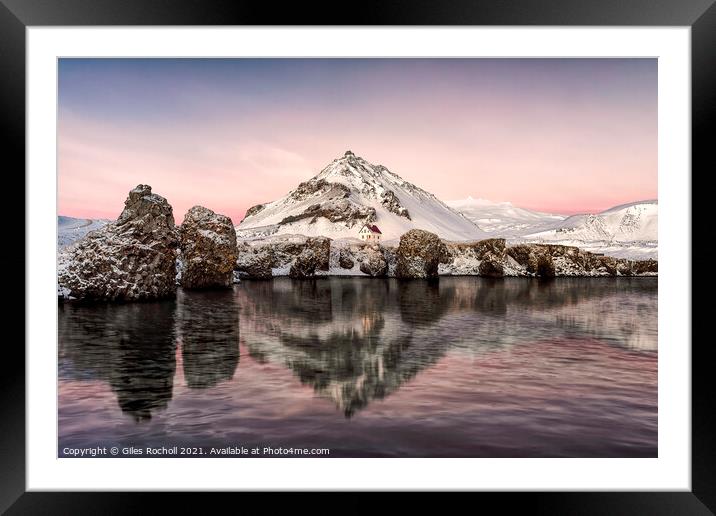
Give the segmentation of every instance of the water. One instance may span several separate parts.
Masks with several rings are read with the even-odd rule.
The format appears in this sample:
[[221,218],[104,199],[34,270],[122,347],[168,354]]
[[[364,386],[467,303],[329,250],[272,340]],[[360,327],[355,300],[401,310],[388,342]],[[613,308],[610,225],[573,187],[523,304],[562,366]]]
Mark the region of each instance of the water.
[[472,277],[443,277],[437,282],[358,278],[303,280],[246,281],[227,291],[180,292],[175,301],[116,305],[59,305],[59,456],[66,447],[117,446],[121,448],[171,447],[216,447],[329,448],[330,456],[417,457],[657,457],[657,278],[566,278],[545,282],[520,278],[495,280]]

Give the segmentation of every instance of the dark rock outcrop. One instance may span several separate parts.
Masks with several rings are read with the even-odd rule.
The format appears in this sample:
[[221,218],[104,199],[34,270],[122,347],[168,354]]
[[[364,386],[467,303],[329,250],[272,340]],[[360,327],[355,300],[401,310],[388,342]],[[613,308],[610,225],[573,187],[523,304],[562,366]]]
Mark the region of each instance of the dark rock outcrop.
[[316,269],[323,271],[328,271],[330,266],[330,249],[331,239],[324,237],[314,237],[306,239],[305,247],[313,252],[316,265]]
[[340,267],[344,269],[351,269],[354,267],[355,263],[350,253],[347,249],[340,249],[339,254],[338,262]]
[[504,268],[501,257],[498,256],[492,253],[485,253],[483,256],[479,266],[479,274],[480,276],[496,278],[504,276]]
[[247,210],[245,215],[244,218],[247,218],[258,213],[264,209],[265,208],[265,204],[260,204],[253,206]]
[[341,243],[331,252],[331,240],[323,237],[308,237],[295,235],[270,237],[264,240],[240,243],[236,269],[242,277],[270,278],[272,269],[277,276],[290,274],[294,277],[310,277],[318,273],[330,272],[330,267],[352,270],[358,264],[361,272],[372,277],[431,278],[440,275],[473,275],[496,278],[505,276],[520,277],[580,277],[657,275],[658,265],[655,260],[636,261],[599,255],[571,246],[532,243],[507,246],[504,239],[496,238],[472,242],[444,242],[434,234],[421,230],[411,230],[402,236],[398,247],[374,243],[361,242]]
[[400,216],[407,218],[408,220],[412,220],[408,211],[401,203],[399,199],[392,190],[385,190],[381,195],[381,204],[387,208],[391,212]]
[[243,241],[238,244],[238,257],[236,261],[235,269],[241,277],[253,279],[270,279],[273,275],[273,269],[283,270],[276,275],[284,275],[288,273],[294,277],[310,277],[317,271],[329,271],[330,264],[331,239],[326,237],[306,237],[294,236],[283,239],[275,237],[267,240],[248,243]]
[[554,278],[556,275],[555,266],[553,261],[552,256],[546,253],[543,253],[538,255],[537,261],[536,274],[537,277],[546,278]]
[[533,246],[524,244],[512,246],[506,249],[506,254],[516,261],[520,265],[524,266],[529,273],[536,273],[537,267],[537,262],[536,257],[533,252]]
[[506,246],[506,242],[504,238],[491,238],[489,239],[481,240],[474,243],[472,245],[475,251],[476,257],[481,260],[488,254],[492,257],[497,257],[502,258],[505,252]]
[[373,277],[386,276],[388,269],[388,264],[380,247],[376,245],[372,246],[367,246],[364,250],[363,258],[360,264],[360,271]]
[[655,274],[658,273],[658,261],[651,259],[646,259],[648,260],[634,261],[632,264],[632,269],[634,273],[638,275],[647,273],[651,273]]
[[312,249],[307,248],[298,255],[291,266],[289,273],[289,277],[296,279],[300,279],[312,277],[314,276],[319,263],[316,253]]
[[330,197],[348,197],[350,194],[350,189],[341,183],[328,182],[324,179],[312,179],[299,184],[297,188],[291,192],[291,199],[298,200],[304,200],[308,197],[317,193],[324,194],[330,194]]
[[272,268],[273,257],[269,251],[265,249],[256,250],[244,243],[237,245],[238,256],[235,268],[240,277],[255,279],[270,279],[273,277]]
[[566,246],[558,246],[534,244],[522,244],[505,248],[506,255],[514,259],[518,264],[523,266],[529,275],[548,278],[556,275],[555,265],[553,259],[554,256],[564,256]]
[[354,202],[349,199],[341,198],[343,199],[333,200],[308,206],[304,211],[298,214],[285,217],[278,224],[285,224],[294,222],[305,219],[311,219],[311,223],[315,223],[321,217],[326,219],[333,223],[342,223],[349,227],[353,227],[357,224],[368,223],[375,221],[376,216],[376,212],[373,207],[365,206]]
[[434,278],[438,276],[438,267],[440,263],[446,263],[449,259],[447,247],[437,235],[423,230],[413,229],[402,235],[396,252],[397,262],[395,273],[397,278]]
[[446,273],[451,270],[460,275],[482,275],[492,277],[499,277],[504,275],[504,264],[506,259],[505,250],[505,239],[499,238],[492,238],[479,241],[467,242],[445,242],[448,254],[448,258],[445,264],[450,266],[442,268]]
[[84,238],[61,253],[58,260],[58,294],[63,297],[84,300],[98,300],[123,301],[152,299],[173,296],[176,291],[176,260],[179,241],[171,207],[165,198],[151,192],[151,186],[139,185],[130,191],[123,211],[116,221],[90,233]]
[[616,276],[618,272],[617,266],[618,264],[618,260],[612,257],[606,256],[599,256],[596,260],[596,265],[594,269],[601,272],[604,271],[609,275]]
[[500,265],[504,276],[550,277],[655,275],[657,271],[657,262],[653,260],[637,261],[615,258],[592,253],[573,246],[531,243],[506,246],[504,239],[489,239],[475,242],[446,242],[450,261],[440,268],[440,274],[457,275],[477,275],[495,277],[500,277]]
[[193,289],[231,286],[233,282],[233,272],[237,256],[237,249],[235,229],[230,218],[200,206],[194,206],[187,213],[182,224],[179,229],[182,269],[180,282],[183,287]]

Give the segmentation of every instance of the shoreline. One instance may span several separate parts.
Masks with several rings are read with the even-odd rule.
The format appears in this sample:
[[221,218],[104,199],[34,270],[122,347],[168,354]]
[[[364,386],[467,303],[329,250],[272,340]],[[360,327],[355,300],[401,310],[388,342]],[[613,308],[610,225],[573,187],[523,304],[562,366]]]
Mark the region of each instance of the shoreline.
[[364,274],[358,275],[341,274],[343,275],[323,274],[305,278],[292,278],[287,275],[275,276],[271,278],[244,278],[227,287],[221,287],[197,289],[190,289],[178,285],[175,294],[162,297],[133,300],[83,299],[76,299],[58,296],[58,307],[65,304],[95,306],[100,305],[137,304],[144,304],[160,302],[176,302],[179,293],[213,293],[230,291],[244,283],[270,283],[276,280],[304,283],[337,279],[374,281],[378,280],[387,281],[393,280],[400,283],[422,283],[439,284],[441,278],[453,278],[457,279],[474,278],[483,280],[493,285],[504,281],[523,280],[535,281],[541,284],[547,284],[567,280],[637,280],[658,279],[658,274],[649,274],[626,276],[561,276],[546,278],[535,276],[505,276],[496,278],[476,275],[442,275],[435,278],[400,278],[393,276],[376,277]]

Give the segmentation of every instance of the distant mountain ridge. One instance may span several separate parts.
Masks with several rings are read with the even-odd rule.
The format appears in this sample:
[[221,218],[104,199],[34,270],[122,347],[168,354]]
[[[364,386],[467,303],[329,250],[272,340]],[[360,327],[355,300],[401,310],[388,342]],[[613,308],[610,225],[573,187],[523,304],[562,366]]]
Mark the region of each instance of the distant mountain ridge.
[[639,201],[618,205],[598,213],[573,215],[571,216],[543,213],[516,207],[507,202],[494,202],[481,199],[467,199],[447,202],[452,207],[460,211],[492,236],[505,238],[512,243],[548,243],[575,246],[585,250],[621,258],[638,259],[658,259],[658,200]]
[[57,220],[58,228],[57,239],[58,237],[58,248],[66,247],[81,239],[90,232],[100,228],[111,221],[103,219],[83,219],[59,215]]
[[658,200],[648,200],[629,203],[616,206],[595,214],[583,214],[570,216],[551,229],[527,235],[528,238],[537,238],[543,240],[563,240],[567,239],[585,241],[628,242],[658,242]]
[[483,230],[497,237],[509,238],[552,228],[566,219],[566,215],[553,214],[540,212],[518,207],[509,202],[495,202],[484,199],[475,199],[469,197],[465,199],[446,202],[451,207],[460,212],[476,224]]

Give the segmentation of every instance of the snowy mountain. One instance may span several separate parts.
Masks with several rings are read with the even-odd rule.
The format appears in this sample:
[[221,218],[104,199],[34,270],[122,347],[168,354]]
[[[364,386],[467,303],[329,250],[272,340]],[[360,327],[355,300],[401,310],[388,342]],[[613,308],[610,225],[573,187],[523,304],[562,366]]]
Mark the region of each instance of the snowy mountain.
[[549,243],[576,246],[585,250],[619,258],[638,259],[658,259],[658,204],[656,200],[640,201],[616,206],[596,214],[582,214],[569,216],[543,213],[516,207],[509,203],[497,203],[481,199],[468,199],[448,202],[451,207],[458,210],[492,236],[506,238],[510,242]]
[[533,238],[548,241],[570,240],[619,242],[658,241],[658,202],[654,200],[636,202],[617,206],[596,214],[583,214],[570,216],[552,229],[529,234],[527,238]]
[[550,229],[522,235],[523,240],[531,242],[544,242],[578,246],[586,250],[620,258],[641,259],[658,259],[658,200],[647,200],[620,205],[596,214],[583,214],[571,216]]
[[58,216],[58,229],[57,236],[58,240],[57,244],[59,249],[63,248],[70,245],[84,237],[88,232],[101,228],[110,221],[102,219],[83,219],[64,216]]
[[285,196],[275,201],[250,208],[245,217],[237,227],[237,236],[247,238],[281,234],[297,234],[338,238],[358,237],[358,232],[365,223],[376,224],[382,233],[383,240],[397,239],[404,233],[414,228],[427,230],[449,240],[473,240],[489,237],[478,226],[430,193],[410,183],[381,165],[374,165],[348,151],[344,156],[333,161],[317,175],[299,185]]
[[483,199],[475,199],[468,197],[467,199],[450,201],[446,202],[449,206],[463,214],[486,232],[490,233],[494,236],[508,238],[551,229],[567,218],[565,215],[549,214],[516,207],[511,202],[494,202]]

